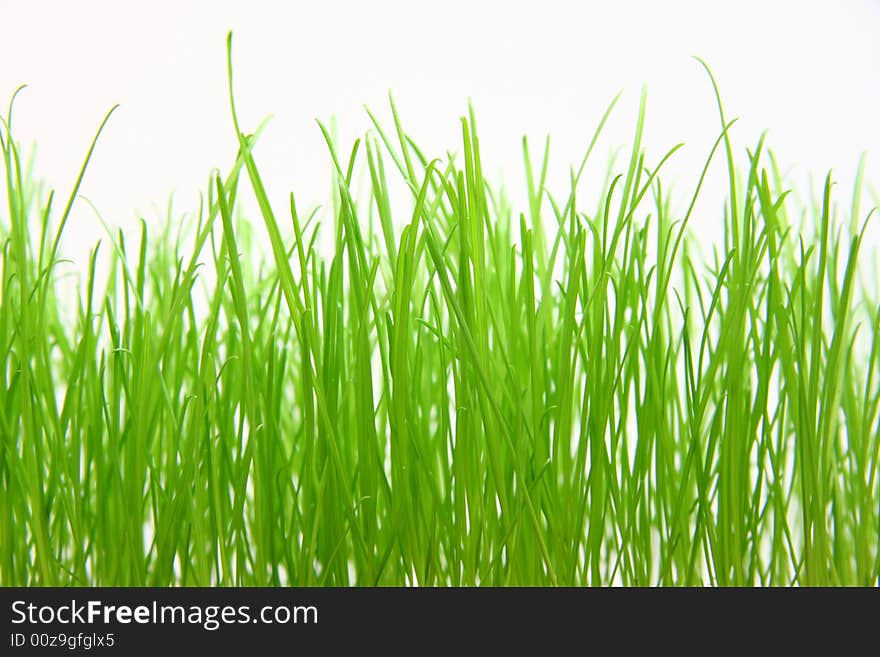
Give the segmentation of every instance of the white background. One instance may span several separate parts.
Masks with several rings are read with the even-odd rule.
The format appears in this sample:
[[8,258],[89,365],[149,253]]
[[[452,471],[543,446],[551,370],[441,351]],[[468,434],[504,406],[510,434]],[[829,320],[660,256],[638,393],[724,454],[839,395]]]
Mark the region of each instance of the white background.
[[[666,174],[689,189],[720,127],[708,78],[690,55],[706,58],[718,79],[729,116],[742,117],[732,133],[739,152],[753,146],[762,129],[769,129],[769,142],[806,190],[809,172],[820,180],[833,167],[841,201],[847,199],[860,152],[869,150],[869,181],[880,182],[880,3],[876,0],[689,2],[436,1],[290,2],[56,2],[0,0],[4,25],[0,42],[0,97],[4,102],[21,82],[30,84],[17,103],[14,129],[23,144],[38,143],[37,171],[66,196],[95,128],[110,105],[121,103],[100,143],[82,189],[110,224],[132,228],[139,213],[154,220],[174,191],[176,210],[194,210],[211,167],[229,168],[237,149],[226,100],[225,34],[234,29],[236,91],[244,130],[253,129],[268,113],[275,116],[255,154],[279,211],[289,190],[295,190],[303,207],[327,200],[331,165],[314,119],[337,119],[343,152],[368,126],[364,103],[389,120],[385,94],[392,89],[407,128],[431,156],[459,147],[459,119],[472,97],[477,113],[487,176],[517,190],[522,184],[521,136],[528,133],[536,150],[548,132],[553,138],[552,178],[560,195],[569,164],[578,161],[607,103],[621,88],[625,91],[590,174],[597,182],[613,146],[630,143],[641,84],[648,85],[648,163],[656,163],[665,150],[679,141],[687,143]],[[80,262],[104,229],[83,202],[74,213],[66,240],[66,253]],[[718,228],[721,198],[716,196],[694,224],[708,235]]]

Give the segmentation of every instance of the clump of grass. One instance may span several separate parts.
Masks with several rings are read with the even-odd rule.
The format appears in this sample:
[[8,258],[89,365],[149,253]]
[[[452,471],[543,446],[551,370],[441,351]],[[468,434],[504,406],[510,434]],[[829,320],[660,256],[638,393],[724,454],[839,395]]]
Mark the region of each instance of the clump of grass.
[[[459,159],[429,160],[407,135],[392,103],[393,129],[376,128],[345,157],[327,137],[336,175],[331,255],[318,255],[316,218],[299,214],[293,195],[283,213],[270,205],[253,152],[256,137],[243,133],[232,105],[239,151],[226,177],[214,177],[188,243],[171,230],[156,233],[143,224],[136,245],[119,234],[102,251],[112,265],[106,283],[96,280],[97,245],[71,321],[59,308],[59,241],[83,172],[57,221],[50,221],[55,204],[28,177],[7,116],[1,135],[9,203],[0,233],[0,582],[4,585],[529,585],[550,584],[871,585],[880,571],[879,317],[877,286],[859,266],[866,217],[857,188],[849,218],[833,202],[830,177],[815,207],[795,207],[761,141],[739,169],[723,112],[716,149],[729,168],[730,199],[717,199],[725,239],[703,258],[687,227],[695,204],[677,215],[660,181],[660,165],[649,162],[642,150],[644,95],[628,165],[610,174],[597,207],[584,208],[576,195],[582,164],[561,196],[546,188],[548,149],[536,161],[523,141],[529,200],[524,214],[516,214],[484,180],[474,113],[462,119]],[[263,259],[235,214],[237,196],[253,192],[272,255]],[[411,190],[411,204],[393,204],[388,179],[399,176]],[[357,169],[370,181],[369,199],[357,199],[351,183]]]

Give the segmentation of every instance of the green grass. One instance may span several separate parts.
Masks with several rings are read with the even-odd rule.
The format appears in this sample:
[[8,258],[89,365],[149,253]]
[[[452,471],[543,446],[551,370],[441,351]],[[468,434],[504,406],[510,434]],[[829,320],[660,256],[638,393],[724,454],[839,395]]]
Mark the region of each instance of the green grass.
[[[876,585],[880,568],[880,366],[880,301],[864,233],[861,183],[842,205],[828,178],[818,199],[801,204],[787,194],[773,156],[761,144],[742,153],[731,145],[723,110],[713,160],[729,169],[729,198],[713,199],[725,237],[717,245],[693,238],[688,228],[703,179],[689,181],[695,199],[677,213],[661,180],[661,164],[643,153],[644,97],[626,168],[609,170],[598,205],[586,208],[576,195],[584,165],[572,171],[570,189],[547,190],[548,147],[536,155],[523,140],[528,204],[520,215],[484,180],[474,112],[462,119],[459,154],[430,162],[408,136],[392,103],[393,121],[342,152],[327,138],[336,173],[333,207],[318,215],[270,206],[253,150],[256,139],[234,124],[240,150],[223,178],[214,175],[201,208],[182,229],[143,227],[135,241],[118,232],[93,250],[75,296],[62,275],[60,239],[83,174],[63,205],[41,191],[13,138],[11,108],[1,131],[9,207],[0,215],[0,579],[2,585],[826,585]],[[249,224],[237,212],[239,195],[254,195],[259,215]],[[401,202],[390,190],[400,179],[412,193]],[[369,181],[369,195],[355,193],[355,177]],[[101,257],[109,263],[109,277],[97,280]],[[333,246],[323,255],[318,235]]]

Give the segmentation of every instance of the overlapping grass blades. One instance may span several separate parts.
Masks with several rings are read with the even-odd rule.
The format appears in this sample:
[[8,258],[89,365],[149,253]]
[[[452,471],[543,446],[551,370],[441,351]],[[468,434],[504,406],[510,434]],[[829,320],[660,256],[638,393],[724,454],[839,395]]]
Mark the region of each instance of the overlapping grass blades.
[[[484,181],[474,112],[461,120],[462,146],[456,159],[429,161],[407,134],[392,103],[393,131],[376,128],[343,159],[325,130],[336,174],[331,256],[319,256],[317,215],[301,216],[292,195],[283,216],[270,204],[253,151],[257,136],[243,133],[232,108],[239,151],[226,178],[213,177],[190,240],[144,225],[134,248],[120,233],[99,251],[112,264],[108,280],[97,280],[98,247],[92,252],[72,321],[60,305],[59,238],[82,178],[80,174],[59,221],[27,170],[13,136],[11,110],[1,132],[9,204],[0,224],[0,584],[79,585],[295,585],[876,584],[880,567],[879,417],[880,308],[872,269],[860,266],[867,212],[860,213],[860,187],[846,217],[828,178],[817,206],[802,208],[788,195],[763,141],[739,163],[723,112],[716,145],[729,167],[730,196],[717,202],[718,219],[675,213],[661,183],[662,158],[652,166],[642,149],[645,96],[626,170],[610,172],[598,207],[585,208],[575,194],[584,164],[561,196],[546,188],[549,144],[536,162],[523,141],[529,206],[519,215]],[[689,221],[724,221],[725,242],[713,246],[690,237]],[[254,193],[260,215],[247,224],[236,216],[236,196]],[[399,175],[411,191],[411,204],[393,203],[389,177]],[[370,198],[357,198],[352,182],[357,171],[369,181]],[[263,255],[248,235],[264,229],[272,251]]]

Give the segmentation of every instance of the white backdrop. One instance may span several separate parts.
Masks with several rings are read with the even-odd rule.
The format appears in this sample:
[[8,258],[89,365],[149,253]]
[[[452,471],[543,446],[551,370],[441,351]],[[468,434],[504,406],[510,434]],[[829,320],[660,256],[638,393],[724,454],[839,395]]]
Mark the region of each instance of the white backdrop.
[[[236,149],[226,98],[224,35],[234,29],[238,106],[246,130],[270,113],[275,117],[256,152],[272,196],[283,210],[288,191],[294,188],[303,207],[325,201],[330,186],[329,159],[314,119],[336,117],[345,152],[368,125],[363,103],[388,118],[385,94],[393,90],[407,128],[432,156],[458,147],[460,117],[470,96],[476,106],[487,175],[515,189],[522,179],[521,135],[529,134],[536,149],[548,131],[553,138],[552,181],[566,181],[568,164],[578,160],[607,103],[621,88],[625,91],[591,171],[599,174],[612,147],[630,141],[642,83],[648,85],[648,162],[656,162],[666,148],[682,140],[687,144],[667,173],[689,189],[719,127],[709,81],[691,54],[707,59],[719,81],[729,115],[742,117],[732,134],[740,151],[753,146],[762,129],[769,129],[769,142],[800,181],[833,167],[841,198],[848,196],[859,153],[869,150],[869,181],[880,182],[880,4],[877,0],[693,2],[415,1],[323,2],[59,2],[0,0],[4,25],[0,42],[0,100],[5,102],[19,83],[30,85],[18,101],[15,128],[20,142],[38,144],[37,171],[66,195],[95,128],[110,105],[121,103],[100,143],[82,189],[111,224],[132,227],[138,212],[156,218],[173,190],[177,210],[193,210],[212,166],[228,169]],[[89,207],[78,204],[65,242],[67,254],[80,261],[103,231]],[[720,220],[719,196],[700,220],[710,232]]]

